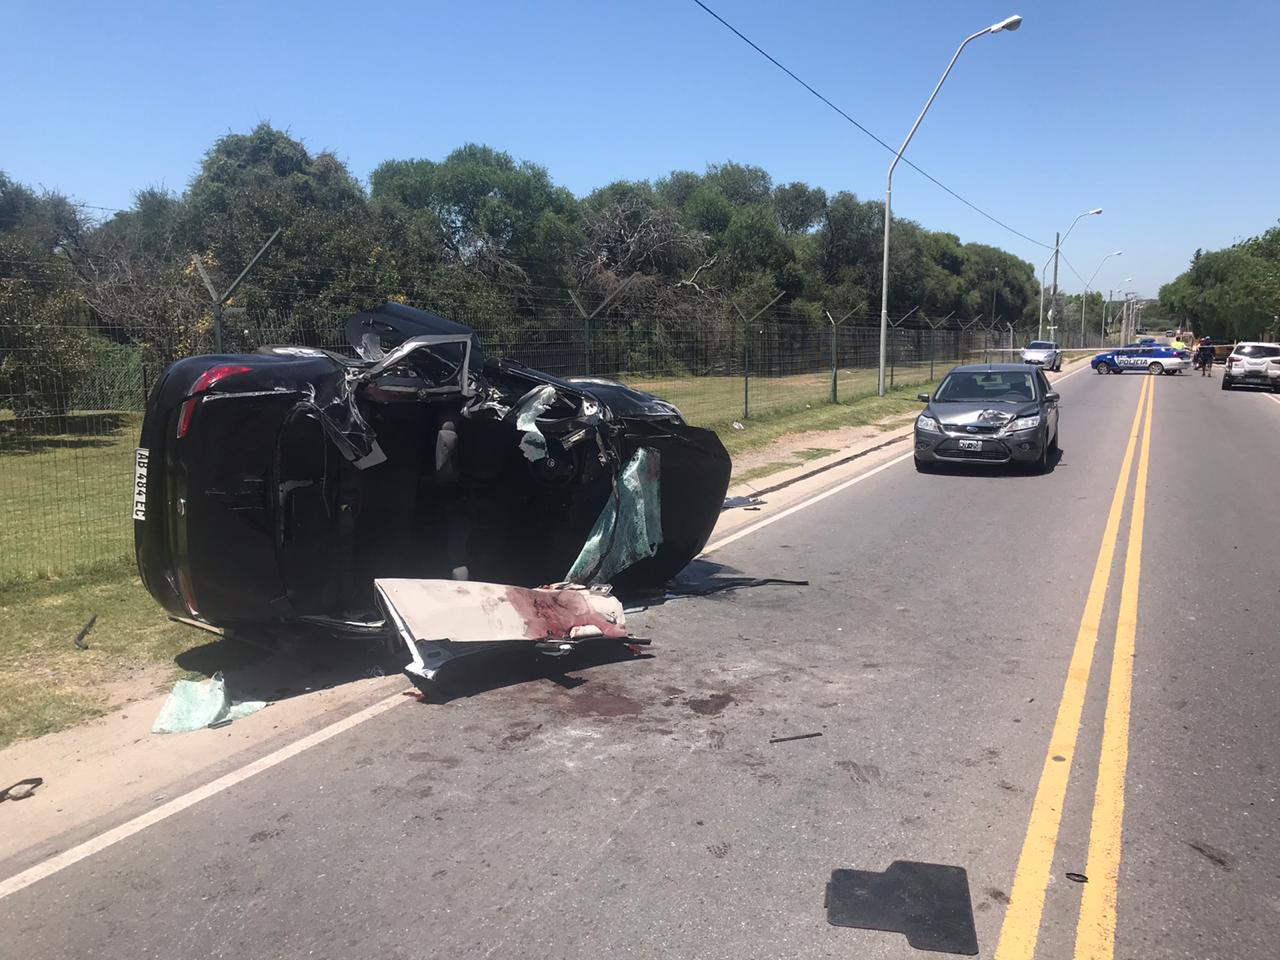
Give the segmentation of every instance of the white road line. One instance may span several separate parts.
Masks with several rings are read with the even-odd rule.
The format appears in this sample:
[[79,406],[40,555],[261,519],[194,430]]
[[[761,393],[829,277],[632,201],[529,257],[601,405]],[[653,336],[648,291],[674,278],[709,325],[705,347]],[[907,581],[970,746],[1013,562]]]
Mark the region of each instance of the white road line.
[[[210,782],[0,882],[0,900],[13,894],[192,806],[277,765],[366,721],[407,700],[402,693],[397,693]],[[898,457],[711,544],[704,549],[703,555],[724,547],[765,527],[824,500],[913,457],[912,451]],[[1082,367],[1053,380],[1059,382],[1088,367]]]
[[279,749],[215,780],[159,806],[93,838],[0,882],[0,900],[70,866],[251,777],[265,771],[406,701],[404,693],[397,693]]
[[875,468],[841,483],[806,500],[791,506],[772,516],[767,517],[735,533],[709,544],[704,550],[702,556],[722,548],[771,524],[822,501],[854,485],[870,478],[914,456],[914,450],[901,455]]
[[[827,490],[820,493],[809,499],[793,505],[775,515],[764,518],[740,531],[713,542],[704,548],[702,556],[724,547],[775,522],[822,501],[895,465],[913,457],[915,452],[909,452]],[[1084,370],[1091,368],[1086,365],[1053,379],[1051,383],[1056,384]]]
[[1268,393],[1269,394],[1264,394],[1268,399],[1279,404],[1280,404],[1280,398],[1274,394]]

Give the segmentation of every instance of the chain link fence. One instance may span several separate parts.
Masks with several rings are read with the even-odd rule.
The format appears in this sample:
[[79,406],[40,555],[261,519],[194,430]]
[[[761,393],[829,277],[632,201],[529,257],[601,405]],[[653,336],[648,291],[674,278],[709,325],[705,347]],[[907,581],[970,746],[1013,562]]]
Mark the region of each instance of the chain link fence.
[[[6,331],[0,345],[0,584],[83,571],[121,562],[132,554],[131,487],[133,454],[149,389],[167,364],[180,357],[214,351],[211,314],[192,324],[107,323],[82,303],[69,301],[56,317],[0,316]],[[880,327],[875,316],[849,315],[836,325],[820,307],[773,304],[766,308],[703,296],[621,296],[591,320],[566,291],[546,291],[514,301],[510,309],[451,309],[424,296],[415,305],[437,310],[478,329],[486,354],[510,357],[554,375],[591,375],[618,379],[675,403],[690,422],[717,429],[836,402],[847,403],[876,393]],[[1006,358],[1012,333],[979,320],[933,319],[916,312],[893,322],[887,344],[887,384],[896,388],[932,381],[958,361]],[[224,320],[225,352],[246,352],[267,344],[291,343],[351,352],[342,332],[345,317],[374,304],[353,295],[350,303],[315,302],[304,287],[291,293],[302,309],[230,309]]]

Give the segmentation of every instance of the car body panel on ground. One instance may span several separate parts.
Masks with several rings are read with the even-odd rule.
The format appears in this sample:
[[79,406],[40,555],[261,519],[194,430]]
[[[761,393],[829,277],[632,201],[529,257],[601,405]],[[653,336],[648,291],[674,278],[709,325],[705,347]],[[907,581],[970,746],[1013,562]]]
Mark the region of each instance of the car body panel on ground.
[[987,364],[956,367],[946,375],[933,396],[918,395],[927,405],[915,422],[915,464],[922,472],[942,463],[995,465],[1018,463],[1048,469],[1049,456],[1058,446],[1058,397],[1042,371],[1018,364]]

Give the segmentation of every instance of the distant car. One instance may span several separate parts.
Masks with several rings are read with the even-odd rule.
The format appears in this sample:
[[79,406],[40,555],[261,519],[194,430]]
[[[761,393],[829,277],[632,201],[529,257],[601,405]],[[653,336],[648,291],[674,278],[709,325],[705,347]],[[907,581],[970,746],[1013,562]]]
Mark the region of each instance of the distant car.
[[1227,359],[1221,382],[1221,389],[1228,390],[1236,386],[1247,384],[1268,387],[1274,392],[1280,392],[1280,344],[1259,342],[1243,342],[1236,345]]
[[1058,449],[1058,394],[1053,391],[1042,369],[1029,369],[1024,363],[957,366],[945,376],[934,395],[917,395],[927,405],[915,423],[915,466],[919,472],[930,472],[940,464],[971,463],[995,465],[1014,463],[1029,465],[1042,472],[1048,469],[1051,455]]
[[1165,337],[1170,339],[1174,338],[1176,334],[1174,330],[1166,330],[1164,334]]
[[1022,361],[1026,364],[1033,364],[1041,366],[1048,370],[1057,371],[1061,370],[1062,355],[1056,342],[1038,340],[1031,342],[1021,350]]
[[1143,371],[1153,374],[1176,374],[1188,369],[1191,363],[1191,354],[1187,351],[1179,351],[1169,347],[1145,345],[1132,345],[1096,355],[1091,362],[1093,369],[1100,374],[1122,373],[1128,371]]
[[1150,346],[1157,345],[1157,339],[1154,337],[1149,336],[1145,337],[1141,337],[1136,341],[1138,346]]

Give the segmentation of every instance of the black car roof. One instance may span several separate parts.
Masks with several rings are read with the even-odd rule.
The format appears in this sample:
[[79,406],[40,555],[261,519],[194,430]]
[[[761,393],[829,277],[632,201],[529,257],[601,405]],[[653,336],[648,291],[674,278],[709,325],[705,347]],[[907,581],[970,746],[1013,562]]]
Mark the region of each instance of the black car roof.
[[1028,364],[1018,363],[989,363],[987,364],[976,364],[962,365],[954,368],[949,372],[1026,372],[1029,368]]

